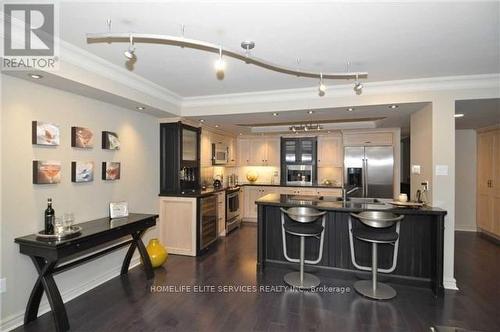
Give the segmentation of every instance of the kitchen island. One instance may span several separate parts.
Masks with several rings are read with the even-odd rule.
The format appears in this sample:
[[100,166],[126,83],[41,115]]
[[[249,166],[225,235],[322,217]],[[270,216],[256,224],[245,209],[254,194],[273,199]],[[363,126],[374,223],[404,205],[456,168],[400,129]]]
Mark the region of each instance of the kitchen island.
[[[443,279],[443,256],[444,222],[446,211],[438,208],[424,207],[418,209],[394,207],[385,201],[362,202],[358,201],[340,201],[335,197],[305,196],[270,194],[257,200],[258,210],[258,239],[257,270],[264,273],[267,265],[297,265],[284,260],[280,208],[286,208],[300,206],[312,207],[327,212],[325,226],[324,250],[322,259],[315,267],[322,273],[340,276],[367,275],[371,273],[357,270],[351,262],[348,221],[351,213],[366,211],[386,211],[405,216],[401,223],[398,259],[396,270],[392,273],[383,275],[390,282],[399,283],[431,288],[435,294],[440,296],[444,294]],[[358,263],[367,266],[371,266],[371,247],[369,243],[354,239],[356,259]],[[392,264],[393,245],[380,245],[378,255],[379,267],[386,268]],[[316,258],[319,250],[319,240],[312,238],[306,238],[305,259]],[[286,236],[288,254],[293,257],[299,256],[299,237],[288,234]],[[353,218],[353,227],[358,226],[359,221]]]

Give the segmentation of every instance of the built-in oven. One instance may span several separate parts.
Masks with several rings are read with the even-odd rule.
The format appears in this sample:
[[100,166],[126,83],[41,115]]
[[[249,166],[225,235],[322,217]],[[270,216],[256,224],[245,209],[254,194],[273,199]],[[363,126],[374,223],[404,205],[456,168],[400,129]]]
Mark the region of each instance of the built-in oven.
[[236,188],[232,189],[228,189],[226,193],[226,233],[228,233],[237,227],[241,224],[241,216],[240,211],[241,197],[241,193],[240,188]]
[[228,152],[229,150],[227,145],[220,143],[213,143],[212,146],[212,164],[215,165],[223,165],[228,163]]
[[217,195],[211,195],[209,196],[200,198],[199,237],[199,251],[208,247],[208,246],[216,241],[218,237],[217,226]]
[[303,185],[305,186],[313,184],[314,174],[314,170],[313,165],[286,165],[286,185]]

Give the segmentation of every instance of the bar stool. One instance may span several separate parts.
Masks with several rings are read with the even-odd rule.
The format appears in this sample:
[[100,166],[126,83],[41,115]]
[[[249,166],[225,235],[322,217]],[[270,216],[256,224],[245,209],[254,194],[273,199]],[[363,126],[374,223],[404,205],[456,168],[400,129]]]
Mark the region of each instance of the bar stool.
[[[325,221],[327,212],[307,207],[294,207],[287,209],[281,208],[282,235],[284,256],[289,262],[300,262],[300,272],[290,272],[284,276],[284,280],[288,285],[302,289],[312,289],[316,287],[320,284],[320,280],[315,276],[308,273],[304,273],[304,263],[311,264],[316,264],[321,261],[323,252],[324,234]],[[305,260],[305,237],[315,237],[320,239],[319,257],[315,260]],[[289,257],[287,253],[286,240],[286,233],[300,237],[300,258],[298,259]],[[322,220],[321,225],[314,222],[319,220],[320,216]],[[285,214],[292,220],[286,221]]]
[[[377,272],[388,273],[392,272],[396,269],[399,242],[400,222],[404,217],[403,215],[397,215],[389,212],[373,211],[365,211],[358,214],[352,213],[349,218],[349,237],[352,263],[356,268],[361,270],[372,271],[372,280],[357,281],[353,287],[360,294],[372,299],[385,300],[390,299],[396,296],[396,291],[389,285],[377,282]],[[353,237],[372,244],[372,266],[370,267],[360,265],[356,262]],[[393,258],[391,267],[387,269],[378,269],[378,265],[377,248],[378,244],[390,244],[394,245]],[[368,227],[358,227],[353,229],[352,224],[352,216]],[[389,228],[395,224],[397,225],[395,231]]]

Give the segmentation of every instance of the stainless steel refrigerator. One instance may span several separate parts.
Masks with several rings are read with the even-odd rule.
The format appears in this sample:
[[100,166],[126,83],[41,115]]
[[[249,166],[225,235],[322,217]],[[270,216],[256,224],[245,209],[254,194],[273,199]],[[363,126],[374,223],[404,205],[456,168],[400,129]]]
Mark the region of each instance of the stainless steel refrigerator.
[[387,198],[393,198],[394,164],[394,156],[393,147],[389,146],[378,146],[364,147],[345,147],[344,154],[344,184],[347,189],[354,187],[359,189],[348,196],[356,197]]

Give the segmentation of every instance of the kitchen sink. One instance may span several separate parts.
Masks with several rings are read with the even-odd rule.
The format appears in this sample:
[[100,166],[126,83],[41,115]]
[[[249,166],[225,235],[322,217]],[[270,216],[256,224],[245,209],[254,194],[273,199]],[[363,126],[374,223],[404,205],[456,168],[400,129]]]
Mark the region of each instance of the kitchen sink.
[[352,197],[348,197],[347,200],[353,203],[367,204],[380,203],[382,202],[378,199],[374,198],[368,198]]

